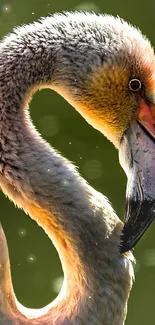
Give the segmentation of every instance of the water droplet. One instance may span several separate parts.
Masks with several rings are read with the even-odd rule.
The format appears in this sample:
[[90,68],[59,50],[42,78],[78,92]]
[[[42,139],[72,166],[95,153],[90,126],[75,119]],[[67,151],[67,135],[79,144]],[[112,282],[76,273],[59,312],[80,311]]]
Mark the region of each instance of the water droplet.
[[18,235],[23,238],[24,237],[27,235],[27,230],[24,228],[20,228],[18,231]]
[[29,256],[28,254],[27,261],[28,263],[33,264],[36,260],[37,259],[36,256],[37,255],[31,254]]
[[62,183],[62,185],[67,186],[69,186],[69,184],[68,180],[63,180]]
[[11,5],[9,4],[3,4],[1,8],[2,12],[5,13],[10,13],[12,9]]

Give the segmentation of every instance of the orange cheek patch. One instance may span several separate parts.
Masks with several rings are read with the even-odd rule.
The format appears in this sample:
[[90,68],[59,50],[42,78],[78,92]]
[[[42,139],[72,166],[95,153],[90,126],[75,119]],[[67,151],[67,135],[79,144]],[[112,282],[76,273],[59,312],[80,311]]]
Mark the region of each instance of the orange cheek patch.
[[[118,110],[118,104],[122,103],[122,100],[128,84],[127,72],[124,71],[118,67],[107,68],[103,67],[97,69],[89,78],[86,83],[86,88],[87,103],[91,105],[92,103],[96,105],[96,114],[101,113],[102,107],[104,110],[104,115],[107,115],[107,119],[109,114],[111,115],[111,110],[113,110],[113,114],[117,108]],[[115,109],[112,108],[114,107]],[[111,120],[111,116],[110,117]]]
[[133,113],[137,104],[135,98],[134,94],[131,93],[128,86],[130,73],[127,69],[119,66],[111,66],[102,65],[104,66],[95,69],[88,77],[83,85],[82,90],[77,87],[76,91],[71,89],[69,90],[67,87],[59,86],[53,88],[64,97],[86,120],[89,123],[95,128],[101,132],[106,136],[117,146],[122,135],[130,121],[132,119]]
[[129,81],[129,71],[126,69],[118,66],[112,67],[107,67],[103,66],[94,71],[85,84],[85,88],[82,97],[82,103],[85,110],[88,115],[93,120],[94,118],[94,123],[97,123],[103,126],[103,133],[113,142],[115,137],[120,138],[128,123],[132,116],[133,112],[133,107],[135,107],[135,100],[129,91],[128,85]]

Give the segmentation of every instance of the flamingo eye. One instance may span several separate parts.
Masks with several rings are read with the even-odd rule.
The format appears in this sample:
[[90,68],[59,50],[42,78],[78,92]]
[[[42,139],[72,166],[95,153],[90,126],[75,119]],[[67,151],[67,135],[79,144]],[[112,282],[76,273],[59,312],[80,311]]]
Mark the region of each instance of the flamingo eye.
[[129,88],[130,90],[135,92],[140,90],[142,86],[141,81],[138,79],[133,79],[129,81]]

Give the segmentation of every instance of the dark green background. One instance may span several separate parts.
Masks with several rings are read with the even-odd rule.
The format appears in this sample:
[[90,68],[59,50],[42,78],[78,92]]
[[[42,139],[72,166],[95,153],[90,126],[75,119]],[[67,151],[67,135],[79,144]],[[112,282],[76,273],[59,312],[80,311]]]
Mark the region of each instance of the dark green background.
[[[126,178],[118,162],[118,154],[111,144],[100,134],[87,124],[62,98],[52,91],[44,90],[35,94],[31,104],[31,115],[36,126],[44,137],[56,148],[64,155],[74,162],[78,166],[81,173],[95,189],[99,190],[109,198],[121,219],[124,212]],[[58,285],[61,280],[62,272],[60,262],[56,252],[52,244],[42,230],[27,216],[22,212],[18,210],[0,192],[0,217],[7,237],[9,248],[11,261],[13,281],[16,294],[19,301],[29,307],[41,307],[50,302],[57,295]],[[7,3],[0,0],[0,35],[1,37],[12,30],[13,27],[20,24],[31,22],[37,19],[41,16],[45,16],[56,11],[82,9],[91,10],[118,15],[140,28],[149,37],[153,44],[155,44],[155,1],[133,0],[128,1],[120,0],[97,0],[94,2],[75,0],[56,1],[38,0],[15,0]],[[131,295],[128,307],[127,325],[147,324],[155,325],[155,309],[154,305],[155,297],[155,242],[154,237],[155,227],[154,223],[147,233],[136,247],[135,256],[137,260],[136,273],[136,280]]]

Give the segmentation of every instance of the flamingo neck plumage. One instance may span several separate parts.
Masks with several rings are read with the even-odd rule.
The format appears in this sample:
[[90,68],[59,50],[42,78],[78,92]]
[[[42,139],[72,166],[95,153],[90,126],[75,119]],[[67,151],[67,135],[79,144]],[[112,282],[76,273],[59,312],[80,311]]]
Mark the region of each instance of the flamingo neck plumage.
[[[119,251],[119,241],[122,225],[104,196],[92,189],[78,173],[73,165],[66,159],[61,156],[43,140],[34,127],[30,119],[27,108],[31,93],[39,88],[47,87],[55,89],[69,89],[72,80],[72,92],[76,90],[77,78],[75,78],[74,63],[78,56],[77,48],[74,43],[76,39],[71,35],[66,16],[60,18],[59,26],[56,18],[47,18],[41,23],[37,23],[18,29],[0,43],[0,185],[5,194],[34,219],[45,231],[52,240],[58,251],[62,264],[65,280],[60,294],[52,304],[39,311],[27,309],[18,303],[13,292],[9,270],[8,257],[3,233],[0,237],[4,253],[3,263],[4,267],[0,278],[1,282],[0,319],[5,319],[4,324],[27,324],[80,325],[84,324],[99,325],[103,324],[110,325],[123,325],[126,312],[126,305],[132,282],[132,269],[130,263],[125,257],[121,257]],[[77,43],[80,36],[77,23]],[[82,73],[79,77],[79,88],[82,78]],[[80,54],[85,58],[85,50]],[[110,304],[112,309],[106,308]],[[2,297],[8,297],[5,301]]]

